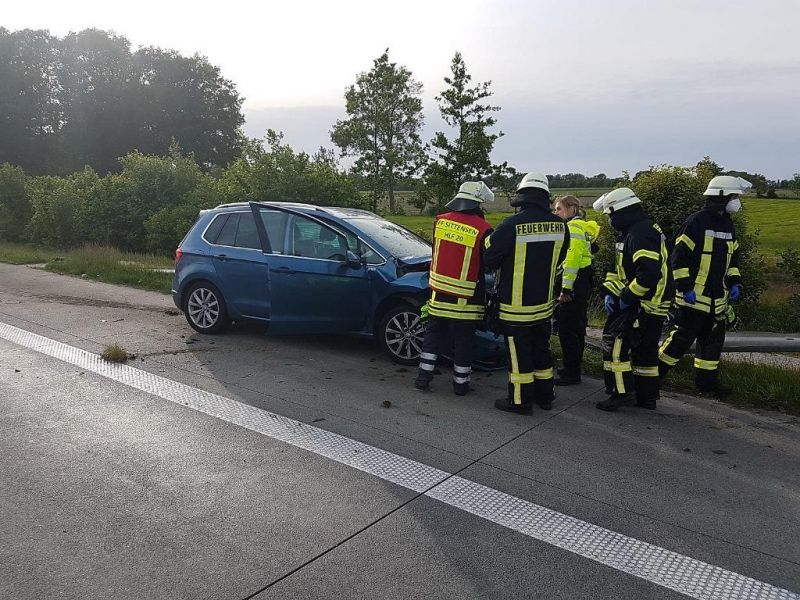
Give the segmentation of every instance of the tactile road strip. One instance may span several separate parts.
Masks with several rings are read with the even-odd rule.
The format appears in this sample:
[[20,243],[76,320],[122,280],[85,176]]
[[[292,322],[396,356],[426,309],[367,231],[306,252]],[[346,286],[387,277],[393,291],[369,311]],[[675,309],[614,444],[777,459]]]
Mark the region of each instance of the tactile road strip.
[[123,384],[328,458],[425,495],[500,525],[618,570],[697,599],[730,600],[800,600],[800,595],[615,532],[521,499],[418,462],[316,427],[126,365],[109,363],[92,353],[0,322],[0,338],[100,375]]

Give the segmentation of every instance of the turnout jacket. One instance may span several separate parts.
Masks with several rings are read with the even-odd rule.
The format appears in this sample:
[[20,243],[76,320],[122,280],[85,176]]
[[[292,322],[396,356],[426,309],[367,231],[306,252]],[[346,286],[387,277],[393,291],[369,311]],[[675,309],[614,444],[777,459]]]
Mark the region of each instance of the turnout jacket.
[[497,286],[500,321],[510,325],[532,324],[552,317],[554,309],[554,289],[556,278],[560,274],[570,243],[569,231],[564,221],[550,213],[548,204],[524,203],[521,212],[509,217],[485,240],[484,265],[487,270],[499,269],[499,278]]
[[563,277],[562,288],[567,291],[572,291],[580,269],[591,266],[592,262],[592,255],[591,244],[597,239],[600,229],[596,221],[587,221],[575,216],[567,222],[570,238],[570,243],[563,267]]
[[485,297],[484,276],[481,261],[485,236],[493,229],[479,211],[462,212],[452,211],[437,216],[434,223],[433,237],[434,243],[433,254],[429,278],[429,286],[432,292],[428,307],[428,313],[435,316],[465,320],[482,320],[484,311]]
[[[689,216],[678,232],[674,248],[670,256],[670,261],[676,288],[676,305],[715,315],[721,315],[727,310],[729,289],[742,281],[739,269],[739,244],[736,239],[734,224],[730,216],[716,207],[708,207]],[[683,292],[694,290],[697,297],[696,304],[690,305],[683,300]]]
[[606,273],[606,278],[602,285],[606,292],[619,298],[628,304],[639,303],[646,314],[659,317],[666,316],[670,306],[673,293],[673,286],[668,266],[668,255],[666,247],[666,239],[658,225],[655,224],[640,210],[631,214],[629,222],[624,224],[616,242],[615,271]]

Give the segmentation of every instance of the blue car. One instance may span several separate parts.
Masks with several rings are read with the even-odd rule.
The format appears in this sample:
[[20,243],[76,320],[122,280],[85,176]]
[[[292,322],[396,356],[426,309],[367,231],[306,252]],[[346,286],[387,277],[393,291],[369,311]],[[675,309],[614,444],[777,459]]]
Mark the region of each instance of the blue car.
[[[211,334],[224,330],[233,320],[268,323],[270,334],[348,333],[374,336],[384,351],[396,362],[410,366],[418,362],[423,332],[420,309],[428,297],[428,276],[432,245],[409,230],[364,210],[315,206],[293,203],[249,203],[226,204],[202,212],[176,251],[176,266],[172,292],[175,305],[183,311],[190,326],[200,333]],[[501,367],[504,362],[503,341],[486,332],[478,332],[476,367]]]

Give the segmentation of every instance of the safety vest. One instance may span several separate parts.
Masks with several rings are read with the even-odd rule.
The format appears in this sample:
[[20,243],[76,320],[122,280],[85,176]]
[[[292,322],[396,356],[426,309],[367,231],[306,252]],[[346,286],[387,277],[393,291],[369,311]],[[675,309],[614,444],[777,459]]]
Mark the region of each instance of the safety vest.
[[588,221],[575,217],[568,222],[570,237],[570,245],[564,262],[562,288],[566,290],[572,290],[580,269],[590,266],[592,262],[591,244],[597,237],[599,233],[599,225],[594,221]]
[[491,229],[491,225],[481,216],[453,211],[437,216],[434,226],[434,244],[433,257],[429,279],[431,289],[442,294],[468,299],[475,295],[481,274],[481,248],[484,236]]

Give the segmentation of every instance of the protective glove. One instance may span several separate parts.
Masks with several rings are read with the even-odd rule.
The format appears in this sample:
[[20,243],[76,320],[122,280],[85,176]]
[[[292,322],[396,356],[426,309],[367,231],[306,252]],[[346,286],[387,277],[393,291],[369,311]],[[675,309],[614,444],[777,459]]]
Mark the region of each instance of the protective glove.
[[695,304],[697,300],[696,293],[694,290],[689,290],[683,293],[683,298],[686,303],[691,305]]
[[631,305],[627,303],[622,299],[620,297],[619,304],[620,310],[624,311],[628,309]]
[[420,320],[423,321],[427,320],[429,316],[429,304],[427,301],[420,309]]
[[742,288],[742,284],[736,284],[731,288],[729,293],[731,301],[735,302],[739,300],[741,296]]
[[604,300],[604,309],[607,314],[610,315],[614,312],[616,299],[613,295],[607,294]]

